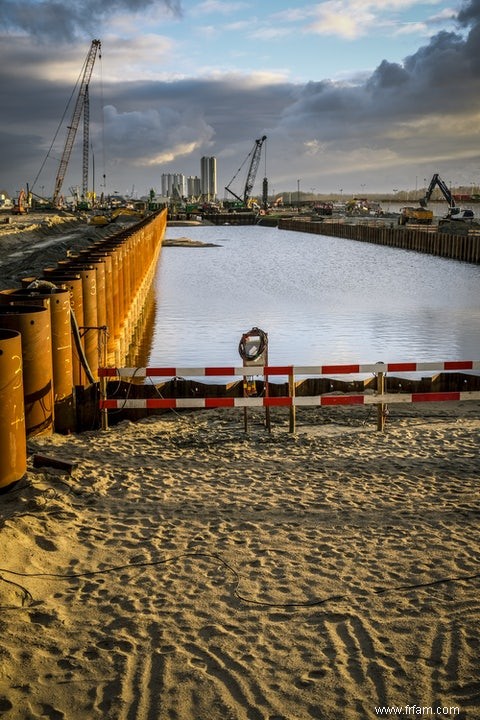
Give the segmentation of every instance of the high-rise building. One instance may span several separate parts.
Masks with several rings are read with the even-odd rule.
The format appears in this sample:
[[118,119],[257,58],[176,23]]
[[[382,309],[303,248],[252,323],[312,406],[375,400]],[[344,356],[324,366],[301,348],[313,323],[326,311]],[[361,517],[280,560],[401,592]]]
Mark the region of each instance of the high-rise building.
[[201,194],[201,179],[197,176],[188,176],[187,179],[187,196],[190,198],[198,198]]
[[183,198],[186,194],[186,188],[185,175],[178,173],[164,173],[161,178],[162,188],[162,195],[168,197],[176,196]]
[[205,199],[212,200],[216,198],[217,190],[216,163],[216,157],[207,157],[205,156],[201,158],[201,191],[202,195]]

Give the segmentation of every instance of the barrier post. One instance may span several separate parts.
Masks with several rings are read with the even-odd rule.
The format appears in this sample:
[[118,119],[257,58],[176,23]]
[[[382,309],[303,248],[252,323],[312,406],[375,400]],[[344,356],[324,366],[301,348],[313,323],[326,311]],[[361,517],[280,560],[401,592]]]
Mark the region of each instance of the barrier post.
[[[271,422],[270,407],[267,402],[265,406],[265,425],[269,433],[271,432]],[[269,378],[268,373],[265,369],[264,374],[264,378],[265,398],[268,398],[269,394]],[[267,338],[266,343],[265,358],[264,362],[268,368],[268,335]]]
[[289,374],[288,379],[289,395],[291,399],[291,403],[289,415],[289,432],[294,433],[296,429],[296,407],[294,403],[295,393],[295,378],[293,368]]
[[[265,398],[268,398],[268,373],[265,369],[268,364],[268,334],[257,327],[253,327],[249,332],[243,334],[239,344],[238,351],[243,361],[243,366],[247,367],[262,366],[264,373],[264,392]],[[256,392],[253,376],[243,375],[243,397],[249,397]],[[265,404],[265,424],[269,432],[271,431],[270,416],[270,409],[267,401]],[[244,431],[248,432],[248,418],[247,405],[244,408]]]
[[[107,386],[108,380],[105,374],[101,374],[99,380],[100,397],[102,402],[101,417],[101,430],[108,430],[108,410],[105,406],[105,401],[107,398]],[[105,325],[100,329],[103,336],[103,367],[107,367],[107,359],[108,349],[107,345],[108,329]]]
[[[375,365],[378,369],[376,373],[377,377],[377,394],[384,396],[385,392],[385,370],[386,368],[384,362],[379,362]],[[377,431],[381,432],[385,432],[386,405],[383,403],[377,403]]]

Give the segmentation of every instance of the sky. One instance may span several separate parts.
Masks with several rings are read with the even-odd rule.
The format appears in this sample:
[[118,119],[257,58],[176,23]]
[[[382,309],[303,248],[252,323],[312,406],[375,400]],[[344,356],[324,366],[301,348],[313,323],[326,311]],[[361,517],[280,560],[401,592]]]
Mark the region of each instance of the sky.
[[[90,186],[99,192],[144,196],[152,188],[160,193],[162,173],[200,174],[200,159],[204,155],[217,157],[218,195],[223,198],[226,184],[240,194],[246,179],[247,160],[257,138],[267,135],[253,192],[259,194],[264,175],[268,176],[270,192],[338,193],[344,197],[424,187],[436,172],[450,185],[479,186],[480,177],[480,0],[324,0],[314,3],[291,0],[118,0],[61,2],[57,0],[0,0],[0,190],[14,196],[25,185],[42,196],[52,196],[83,67],[93,39],[101,40],[101,55],[96,58],[90,82]],[[82,184],[82,122],[63,183],[63,192]]]

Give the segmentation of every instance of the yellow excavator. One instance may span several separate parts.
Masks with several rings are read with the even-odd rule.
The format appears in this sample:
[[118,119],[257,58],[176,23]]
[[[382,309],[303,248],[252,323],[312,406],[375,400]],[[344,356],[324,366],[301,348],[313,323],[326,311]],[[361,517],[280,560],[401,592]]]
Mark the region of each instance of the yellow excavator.
[[96,212],[89,217],[88,223],[98,227],[104,226],[116,221],[121,216],[132,216],[140,219],[145,216],[144,210],[127,207],[119,207],[110,212]]

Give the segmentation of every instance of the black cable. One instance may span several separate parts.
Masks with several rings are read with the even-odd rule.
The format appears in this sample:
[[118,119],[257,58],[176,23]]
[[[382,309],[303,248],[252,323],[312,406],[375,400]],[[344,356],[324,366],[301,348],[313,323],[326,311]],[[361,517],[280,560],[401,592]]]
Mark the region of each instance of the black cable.
[[[266,333],[262,330],[260,328],[254,327],[247,333],[243,334],[239,343],[238,351],[243,360],[253,361],[262,355],[267,345],[268,337]],[[247,339],[252,335],[256,336],[258,335],[260,340],[258,347],[254,353],[247,353],[246,344]]]
[[[124,410],[134,384],[133,381],[142,368],[137,366],[131,376],[131,380],[127,384],[127,392],[124,398],[122,398],[123,402],[122,406],[115,409],[109,409],[109,415],[113,417],[116,414],[120,413]],[[122,389],[122,380],[117,367],[115,369],[119,378],[116,389],[113,393],[113,397],[110,395],[111,400]]]
[[[19,584],[9,580],[0,575],[0,580],[21,590],[23,594],[22,599],[22,607],[30,605],[33,601],[33,597],[29,591],[25,588]],[[19,609],[14,606],[0,606],[0,609],[4,610],[7,609]],[[28,600],[28,604],[26,604]]]
[[[185,558],[202,558],[219,562],[234,575],[236,583],[233,595],[243,602],[263,607],[282,608],[308,608],[323,605],[329,602],[345,600],[356,596],[351,594],[332,595],[322,599],[303,602],[297,602],[277,603],[252,599],[241,594],[238,589],[241,580],[240,575],[228,562],[218,555],[211,553],[192,552],[184,553],[161,560],[129,563],[98,570],[70,574],[48,573],[26,573],[0,568],[0,573],[8,573],[19,577],[34,578],[54,578],[67,580],[91,577],[98,575],[135,568],[159,566]],[[392,587],[380,588],[371,591],[371,595],[377,595],[425,588],[447,583],[473,580],[480,577],[480,573],[470,575],[442,578],[436,580]],[[34,601],[29,592],[25,590],[28,596]],[[0,580],[8,581],[0,575]]]
[[88,379],[91,384],[95,384],[95,379],[89,366],[81,341],[79,328],[73,308],[72,307],[70,316],[71,320],[71,326],[75,344],[78,354],[81,363]]

